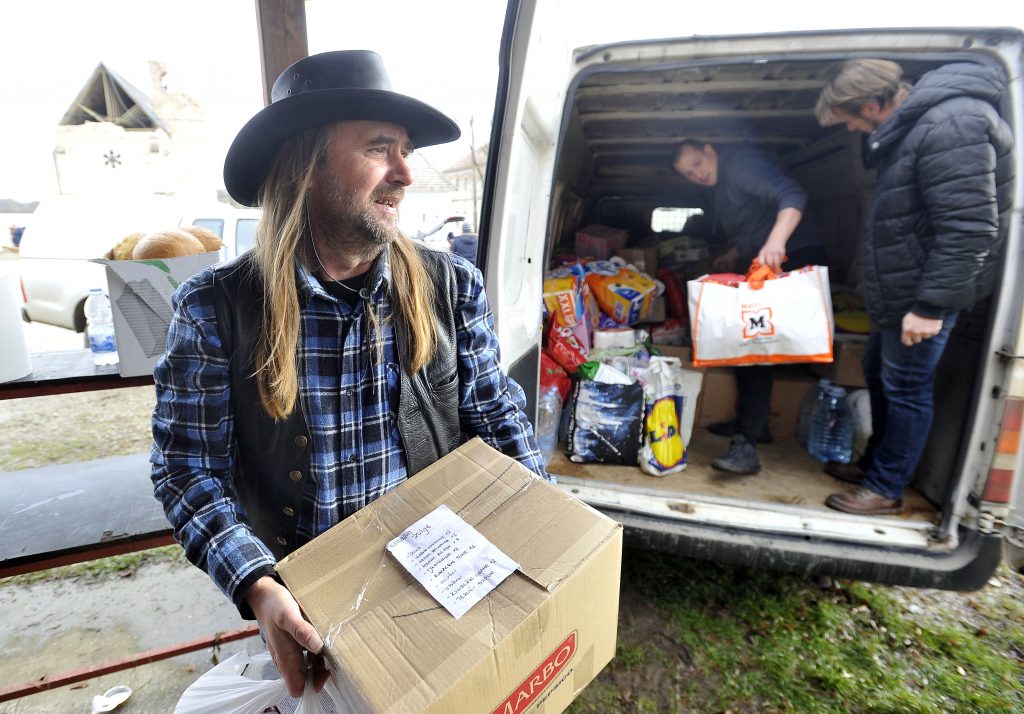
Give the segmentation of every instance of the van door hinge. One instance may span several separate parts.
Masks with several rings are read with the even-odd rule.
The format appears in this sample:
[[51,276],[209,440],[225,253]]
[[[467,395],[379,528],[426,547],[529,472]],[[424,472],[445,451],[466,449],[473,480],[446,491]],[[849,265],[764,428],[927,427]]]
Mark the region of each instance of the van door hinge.
[[1007,347],[1003,347],[996,351],[995,354],[998,357],[1003,360],[1024,359],[1024,354],[1015,354]]
[[1024,542],[1024,527],[1016,524],[1010,523],[1000,518],[995,517],[992,513],[983,512],[979,514],[978,530],[982,533],[991,534],[998,532],[1008,539],[1016,543]]

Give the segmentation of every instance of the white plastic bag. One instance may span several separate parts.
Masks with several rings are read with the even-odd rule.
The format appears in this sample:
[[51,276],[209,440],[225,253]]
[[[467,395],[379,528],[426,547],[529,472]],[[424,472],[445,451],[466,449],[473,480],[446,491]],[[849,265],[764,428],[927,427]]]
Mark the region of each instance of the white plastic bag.
[[281,714],[346,714],[340,703],[344,700],[331,677],[319,694],[315,692],[310,678],[301,697],[296,699],[289,695],[283,679],[254,679],[243,675],[247,670],[259,676],[272,660],[268,651],[251,656],[243,650],[210,669],[184,691],[174,710],[174,714],[260,714],[269,708],[276,707]]
[[678,378],[682,373],[679,358],[659,358],[655,356],[650,361],[650,367],[639,374],[644,391],[643,444],[640,448],[640,468],[654,476],[665,476],[686,469],[686,443],[683,438],[682,427],[683,415],[686,398],[683,394],[682,384]]
[[807,266],[764,281],[753,280],[726,285],[705,277],[687,282],[694,366],[707,367],[734,365],[833,362],[833,321],[827,266]]

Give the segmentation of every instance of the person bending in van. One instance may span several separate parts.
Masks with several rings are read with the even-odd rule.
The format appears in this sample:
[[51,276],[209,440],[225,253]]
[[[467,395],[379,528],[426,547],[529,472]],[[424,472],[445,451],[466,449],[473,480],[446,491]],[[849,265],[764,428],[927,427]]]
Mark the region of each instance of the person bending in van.
[[[691,182],[711,189],[712,218],[726,238],[725,251],[714,260],[714,269],[744,274],[754,258],[777,272],[825,262],[824,249],[814,224],[805,214],[807,195],[800,185],[784,173],[775,160],[765,153],[746,145],[726,145],[718,147],[691,139],[681,141],[672,162],[676,171]],[[732,437],[727,453],[711,462],[714,469],[736,474],[754,474],[761,468],[755,443],[770,443],[771,437],[767,426],[772,390],[772,368],[768,366],[742,366],[735,369],[738,392],[738,414],[736,420],[711,425],[710,430],[715,434]]]
[[[319,652],[323,642],[273,573],[278,560],[385,493],[475,435],[542,476],[547,476],[525,411],[524,391],[504,374],[480,271],[459,256],[423,248],[397,231],[398,208],[412,179],[407,159],[413,148],[455,140],[460,131],[451,119],[415,99],[392,92],[380,56],[367,51],[341,51],[308,56],[286,69],[273,86],[271,103],[242,127],[227,154],[224,173],[227,190],[240,204],[263,207],[254,250],[193,276],[176,291],[166,353],[154,370],[158,402],[153,417],[152,481],[187,558],[206,572],[249,620],[255,617],[292,695],[302,692],[304,651]],[[327,677],[321,658],[314,658],[319,688]]]
[[829,496],[825,503],[833,509],[860,514],[900,513],[903,491],[912,478],[924,448],[933,419],[933,376],[959,313],[990,293],[996,278],[1009,223],[1013,177],[1011,130],[996,111],[1006,88],[998,70],[975,64],[951,64],[924,74],[913,88],[902,80],[902,68],[892,61],[859,58],[840,65],[819,95],[816,112],[822,126],[844,123],[848,130],[867,133],[866,166],[877,169],[874,197],[867,219],[863,242],[863,287],[872,329],[863,364],[870,395],[873,435],[860,464],[830,464],[825,470],[837,478],[859,484],[854,490]]

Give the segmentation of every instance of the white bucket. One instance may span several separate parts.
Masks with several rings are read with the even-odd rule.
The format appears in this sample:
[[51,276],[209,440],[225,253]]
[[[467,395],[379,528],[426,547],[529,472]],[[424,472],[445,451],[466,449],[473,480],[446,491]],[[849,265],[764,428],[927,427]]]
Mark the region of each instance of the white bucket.
[[31,369],[21,316],[20,301],[18,297],[17,277],[0,274],[0,382],[5,382],[21,378],[29,374]]

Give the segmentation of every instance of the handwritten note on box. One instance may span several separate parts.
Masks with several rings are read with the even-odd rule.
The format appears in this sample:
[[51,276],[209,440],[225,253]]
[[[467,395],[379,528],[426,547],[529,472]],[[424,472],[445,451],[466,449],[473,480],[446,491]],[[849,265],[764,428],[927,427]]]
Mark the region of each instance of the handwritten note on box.
[[445,505],[441,505],[388,543],[387,548],[394,556],[426,589],[457,620],[520,566]]

